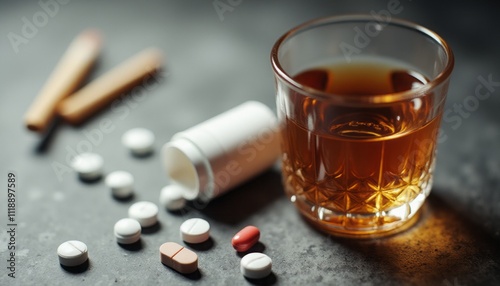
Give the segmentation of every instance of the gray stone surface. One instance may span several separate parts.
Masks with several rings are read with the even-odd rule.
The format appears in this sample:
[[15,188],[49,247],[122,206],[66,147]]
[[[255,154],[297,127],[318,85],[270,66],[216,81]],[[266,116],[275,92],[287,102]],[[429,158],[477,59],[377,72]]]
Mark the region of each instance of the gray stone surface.
[[[22,34],[23,17],[31,20],[42,8],[37,1],[0,1],[0,94],[2,101],[0,108],[0,174],[2,178],[0,212],[0,285],[189,285],[235,285],[258,284],[303,285],[500,285],[500,279],[500,102],[500,87],[493,85],[489,99],[479,100],[473,111],[443,121],[443,131],[447,138],[440,145],[434,188],[419,222],[410,230],[390,238],[360,241],[333,238],[315,231],[298,214],[284,195],[278,170],[271,170],[201,209],[193,208],[176,215],[161,210],[159,229],[143,235],[141,249],[125,249],[115,243],[112,230],[115,222],[126,215],[128,206],[139,199],[157,202],[161,187],[167,184],[158,155],[160,147],[175,133],[250,99],[259,100],[274,108],[274,86],[268,54],[274,41],[289,28],[312,18],[343,13],[367,13],[384,9],[389,1],[219,1],[223,3],[241,3],[219,17],[211,1],[73,1],[60,7],[16,53],[7,36],[9,32]],[[90,78],[94,78],[143,48],[155,45],[167,53],[166,68],[159,83],[149,86],[140,101],[124,97],[117,108],[105,110],[79,128],[60,124],[44,152],[36,152],[42,138],[24,129],[22,121],[23,115],[72,38],[86,26],[101,29],[106,39],[102,55]],[[402,11],[395,16],[415,21],[436,31],[449,41],[456,54],[456,63],[446,107],[452,113],[455,104],[462,104],[474,97],[481,77],[500,81],[500,39],[496,9],[481,2],[439,4],[429,1],[401,1]],[[113,199],[102,181],[91,184],[81,183],[72,172],[54,172],[54,162],[65,165],[72,151],[82,147],[89,142],[92,150],[104,156],[106,173],[123,168],[136,177],[136,196],[130,201],[121,202]],[[201,216],[212,224],[212,241],[198,249],[201,270],[194,275],[184,276],[168,269],[159,262],[158,248],[165,240],[180,241],[178,229],[184,219]],[[262,282],[243,279],[238,268],[240,258],[230,245],[230,239],[236,231],[248,224],[259,226],[263,234],[258,248],[273,259],[273,275]],[[7,276],[6,261],[9,257],[7,225],[7,174],[10,170],[16,173],[18,182],[16,218],[16,279]],[[132,127],[148,127],[158,135],[153,157],[139,159],[131,157],[120,143],[120,136]],[[75,274],[60,267],[56,253],[58,244],[71,239],[83,240],[89,247],[90,264],[84,271]],[[104,120],[112,121],[113,129],[92,142],[88,139]]]

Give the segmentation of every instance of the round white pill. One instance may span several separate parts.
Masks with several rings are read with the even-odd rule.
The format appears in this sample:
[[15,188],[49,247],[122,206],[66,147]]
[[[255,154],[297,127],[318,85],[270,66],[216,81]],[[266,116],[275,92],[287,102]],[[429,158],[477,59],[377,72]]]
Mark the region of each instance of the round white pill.
[[130,150],[134,155],[140,156],[145,155],[152,152],[155,139],[154,133],[147,129],[143,128],[135,128],[130,130],[129,130],[123,134],[122,138],[122,142],[124,146]]
[[209,233],[210,229],[209,223],[205,220],[198,218],[193,218],[185,221],[181,224],[180,229],[181,237],[185,242],[192,243],[201,243],[209,239],[210,235]]
[[118,198],[123,198],[130,197],[133,192],[133,186],[134,180],[133,176],[129,173],[124,171],[114,171],[106,176],[105,183],[111,189],[114,196]]
[[247,278],[258,279],[264,278],[270,274],[272,270],[272,262],[271,258],[266,255],[262,253],[250,253],[241,258],[240,269],[241,273]]
[[169,185],[162,188],[159,199],[161,205],[165,207],[167,210],[174,211],[179,210],[185,207],[186,201],[184,197],[185,188],[179,185],[173,184],[174,185]]
[[75,171],[79,174],[80,178],[87,180],[93,180],[98,178],[102,176],[103,168],[103,159],[100,155],[93,153],[82,153],[76,156],[75,156],[71,163],[71,165]]
[[133,204],[129,208],[128,213],[129,217],[138,221],[142,227],[147,227],[152,226],[157,223],[158,207],[153,203],[145,201],[141,201]]
[[57,252],[59,259],[60,264],[66,266],[72,267],[73,266],[77,266],[83,264],[88,258],[88,250],[86,244],[80,241],[74,240],[70,240],[72,241],[67,241],[58,246]]
[[116,238],[118,243],[125,244],[131,244],[136,242],[140,239],[141,235],[141,226],[137,220],[129,218],[124,218],[115,223],[114,228],[114,234]]

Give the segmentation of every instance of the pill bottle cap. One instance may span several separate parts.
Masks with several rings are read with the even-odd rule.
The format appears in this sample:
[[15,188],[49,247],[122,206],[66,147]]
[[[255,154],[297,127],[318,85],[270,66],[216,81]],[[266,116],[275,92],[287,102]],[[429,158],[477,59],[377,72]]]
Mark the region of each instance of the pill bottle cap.
[[186,130],[178,133],[173,136],[170,142],[166,143],[162,149],[162,161],[168,177],[172,183],[182,185],[185,190],[185,198],[191,200],[196,199],[209,200],[222,194],[270,167],[275,163],[279,155],[278,123],[274,113],[264,104],[254,101],[249,101]]

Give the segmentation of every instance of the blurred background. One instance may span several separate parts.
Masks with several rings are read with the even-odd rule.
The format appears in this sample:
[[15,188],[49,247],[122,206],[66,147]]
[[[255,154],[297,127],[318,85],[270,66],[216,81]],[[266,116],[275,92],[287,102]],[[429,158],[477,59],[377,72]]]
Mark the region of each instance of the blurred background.
[[[213,284],[357,284],[498,285],[500,281],[500,117],[500,23],[497,6],[490,1],[453,2],[449,1],[251,1],[247,0],[183,1],[116,1],[41,0],[37,1],[0,1],[0,98],[0,170],[5,182],[8,171],[14,171],[18,178],[18,277],[14,280],[6,276],[4,263],[7,252],[6,218],[3,214],[0,223],[1,284],[31,285],[36,277],[42,285],[69,285],[77,281],[106,285],[121,281],[125,284],[190,283]],[[131,127],[144,127],[153,130],[156,136],[156,152],[173,134],[248,100],[258,100],[275,109],[273,76],[269,58],[271,48],[277,38],[291,28],[313,18],[352,13],[377,13],[398,2],[401,12],[391,16],[416,22],[438,33],[452,46],[456,62],[450,85],[446,107],[450,117],[442,122],[443,141],[440,145],[433,190],[421,222],[404,235],[375,241],[355,242],[340,240],[316,232],[300,218],[283,194],[279,170],[272,170],[199,211],[195,209],[176,217],[162,211],[163,224],[160,230],[143,238],[144,247],[135,253],[117,247],[110,229],[116,220],[124,216],[131,202],[116,202],[102,183],[87,185],[80,183],[71,171],[56,168],[58,163],[66,164],[67,158],[103,119],[110,119],[114,127],[91,150],[104,156],[106,172],[125,168],[136,176],[137,199],[157,202],[160,188],[167,183],[157,152],[150,158],[132,159],[120,143],[120,136]],[[101,30],[104,41],[101,55],[87,82],[97,77],[144,48],[155,46],[165,53],[164,68],[158,81],[147,88],[138,100],[124,94],[120,99],[120,111],[107,109],[77,128],[62,123],[54,132],[46,151],[36,151],[43,138],[23,127],[23,115],[76,34],[89,27]],[[200,254],[201,271],[197,277],[186,277],[168,270],[157,261],[157,247],[170,236],[177,238],[178,226],[184,219],[196,216],[208,218],[212,225],[214,245]],[[247,224],[260,225],[266,251],[275,261],[273,276],[264,281],[246,281],[238,271],[239,258],[227,245],[233,234]],[[58,266],[55,250],[62,241],[77,238],[88,243],[91,260],[90,268],[81,273],[69,273]],[[1,192],[0,213],[6,214],[6,185]],[[486,98],[477,93],[490,92]]]

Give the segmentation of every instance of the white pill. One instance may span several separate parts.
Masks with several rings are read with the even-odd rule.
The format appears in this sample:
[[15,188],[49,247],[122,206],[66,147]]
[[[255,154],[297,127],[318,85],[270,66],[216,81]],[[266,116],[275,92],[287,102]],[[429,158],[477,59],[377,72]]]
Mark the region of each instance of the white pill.
[[153,147],[155,139],[154,133],[147,129],[141,128],[135,128],[130,130],[129,130],[123,134],[122,139],[122,144],[127,148],[135,155],[141,156],[149,153],[153,151]]
[[114,234],[116,238],[118,243],[125,244],[131,244],[136,242],[140,239],[141,235],[141,226],[137,220],[129,218],[124,218],[115,223],[114,228]]
[[184,197],[185,188],[179,185],[173,184],[174,185],[169,185],[162,188],[159,199],[161,205],[167,209],[172,211],[179,210],[185,207],[186,201]]
[[79,174],[80,178],[87,180],[93,180],[98,178],[102,176],[103,168],[103,159],[100,155],[93,153],[82,153],[76,156],[75,156],[71,163],[71,165],[75,171]]
[[114,171],[106,176],[105,183],[111,189],[114,196],[118,198],[123,198],[130,197],[133,192],[133,186],[134,180],[133,176],[129,173],[124,171]]
[[129,208],[128,213],[129,217],[138,221],[142,227],[147,227],[152,226],[157,223],[158,207],[154,203],[143,201],[132,204]]
[[77,266],[83,264],[88,258],[88,250],[86,244],[80,241],[74,240],[70,240],[72,241],[67,241],[58,246],[57,252],[59,259],[60,264],[66,266]]
[[193,218],[185,221],[181,224],[180,229],[181,237],[185,242],[192,243],[201,243],[209,239],[210,235],[209,233],[210,229],[209,223],[205,220],[198,218]]
[[272,262],[271,258],[266,255],[262,253],[250,253],[246,255],[241,259],[240,270],[243,275],[248,278],[257,279],[263,278],[267,276],[271,273],[272,269]]

